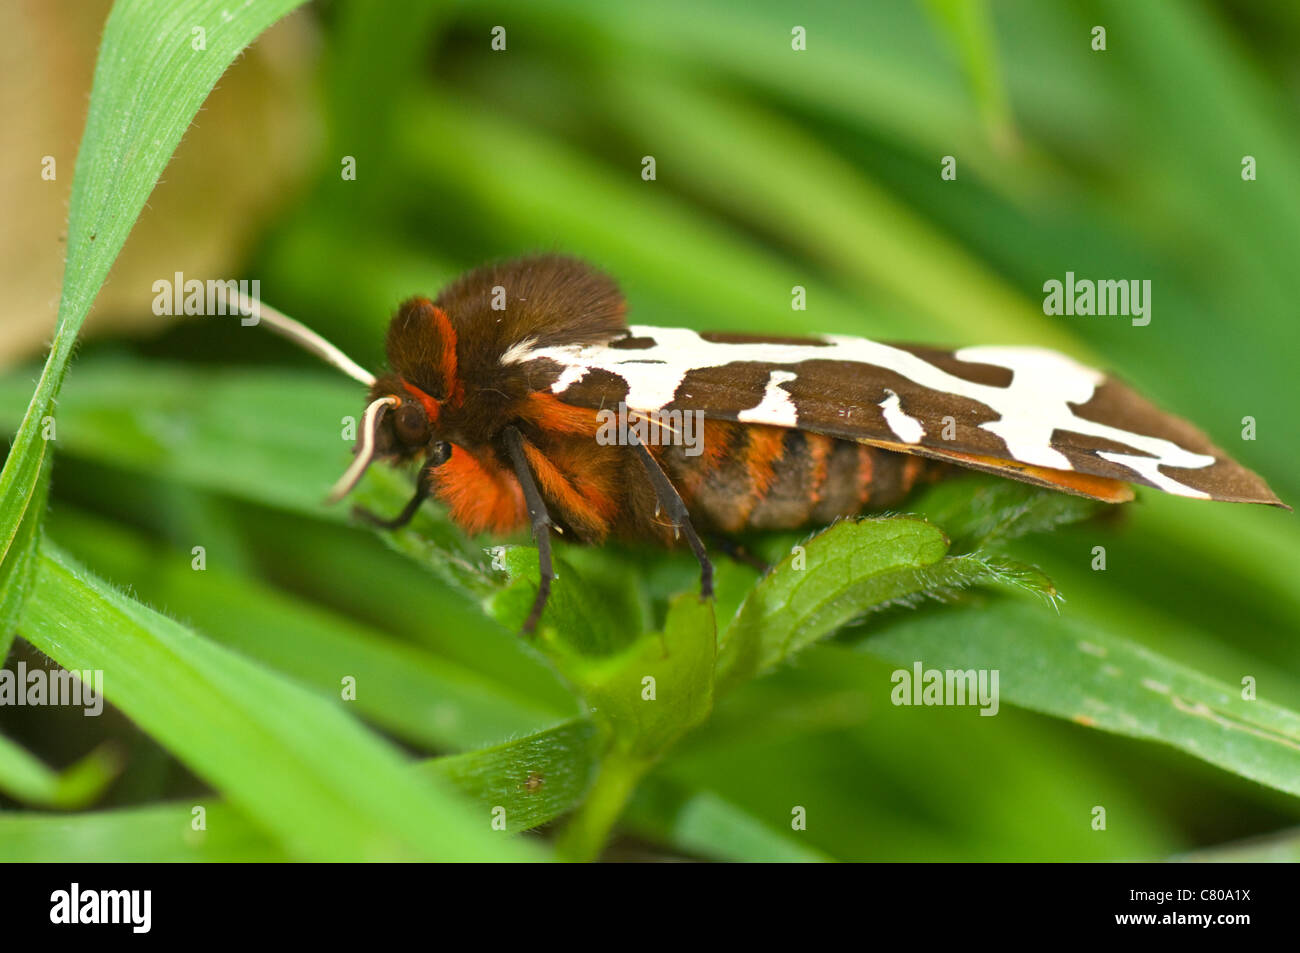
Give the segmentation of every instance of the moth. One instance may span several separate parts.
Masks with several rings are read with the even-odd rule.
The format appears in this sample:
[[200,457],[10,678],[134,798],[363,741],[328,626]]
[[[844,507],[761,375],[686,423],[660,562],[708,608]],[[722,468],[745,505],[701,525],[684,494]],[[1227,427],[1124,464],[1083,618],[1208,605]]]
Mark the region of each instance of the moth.
[[[744,529],[798,529],[900,502],[915,485],[954,467],[974,469],[1113,504],[1133,499],[1132,483],[1191,498],[1284,506],[1262,478],[1234,461],[1191,424],[1161,411],[1121,382],[1054,351],[1030,347],[976,346],[952,351],[843,336],[791,337],[711,333],[627,324],[625,299],[612,279],[577,258],[547,254],[476,268],[449,285],[434,300],[416,296],[400,305],[386,333],[387,371],[373,376],[312,331],[262,304],[260,313],[272,326],[369,387],[353,462],[329,496],[337,501],[353,488],[372,461],[420,462],[414,495],[392,519],[357,509],[357,515],[382,528],[402,527],[431,496],[467,534],[508,534],[529,526],[539,550],[540,585],[523,630],[535,630],[553,582],[551,533],[592,545],[613,537],[673,545],[684,538],[700,563],[702,596],[712,594],[712,567],[701,534],[729,539]],[[638,424],[609,439],[608,416],[616,409]],[[680,438],[687,414],[702,425],[694,453]]]

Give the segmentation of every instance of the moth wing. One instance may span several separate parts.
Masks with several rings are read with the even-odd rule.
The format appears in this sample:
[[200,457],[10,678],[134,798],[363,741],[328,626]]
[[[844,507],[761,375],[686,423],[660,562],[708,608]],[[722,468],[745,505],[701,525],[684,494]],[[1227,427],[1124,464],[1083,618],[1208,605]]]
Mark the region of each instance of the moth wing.
[[971,347],[955,351],[840,336],[809,338],[764,337],[632,325],[627,335],[602,345],[535,349],[525,356],[538,361],[551,392],[566,404],[614,410],[621,401],[633,412],[700,411],[710,418],[801,429],[938,459],[1111,502],[1132,498],[1125,484],[1138,483],[1187,497],[1284,506],[1261,477],[1234,461],[1191,424],[1162,411],[1121,382],[1051,350],[1023,347]]

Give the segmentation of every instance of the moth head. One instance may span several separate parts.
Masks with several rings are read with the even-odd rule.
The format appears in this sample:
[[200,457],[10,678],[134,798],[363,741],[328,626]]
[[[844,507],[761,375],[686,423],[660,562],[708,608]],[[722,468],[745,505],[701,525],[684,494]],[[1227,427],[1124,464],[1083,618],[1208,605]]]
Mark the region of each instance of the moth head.
[[354,460],[332,490],[328,498],[330,502],[335,502],[351,491],[372,462],[379,457],[394,463],[405,462],[422,456],[426,465],[439,466],[450,458],[452,445],[442,437],[438,424],[441,403],[395,373],[389,373],[375,379],[370,389],[370,397],[360,423]]

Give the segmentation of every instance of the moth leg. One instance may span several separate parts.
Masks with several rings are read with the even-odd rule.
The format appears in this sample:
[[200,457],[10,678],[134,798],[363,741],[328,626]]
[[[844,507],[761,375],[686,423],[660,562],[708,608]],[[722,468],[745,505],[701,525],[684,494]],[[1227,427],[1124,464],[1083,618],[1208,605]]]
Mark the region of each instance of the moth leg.
[[554,574],[551,549],[550,530],[553,524],[525,456],[523,435],[513,426],[507,426],[504,431],[506,447],[523,492],[534,540],[538,548],[540,577],[538,590],[531,610],[522,628],[522,634],[530,635],[534,632],[548,599]]
[[390,519],[383,518],[363,506],[354,506],[351,511],[353,516],[379,528],[393,530],[407,525],[414,517],[420,506],[430,495],[430,467],[425,467],[420,470],[414,495],[397,516]]
[[706,550],[692,524],[686,507],[673,484],[650,452],[633,433],[629,432],[629,441],[637,452],[654,488],[659,505],[665,510],[676,528],[684,534],[701,567],[700,591],[703,598],[713,598],[713,567]]
[[726,555],[735,561],[743,563],[753,568],[762,575],[766,575],[771,569],[771,565],[753,553],[738,540],[724,535],[711,535],[710,540]]

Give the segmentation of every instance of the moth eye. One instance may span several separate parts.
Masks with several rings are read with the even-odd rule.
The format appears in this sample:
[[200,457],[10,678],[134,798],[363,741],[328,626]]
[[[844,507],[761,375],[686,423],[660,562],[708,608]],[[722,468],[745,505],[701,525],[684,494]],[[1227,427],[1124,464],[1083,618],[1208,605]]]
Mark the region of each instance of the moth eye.
[[451,455],[452,451],[451,444],[444,441],[439,441],[431,446],[426,462],[432,466],[439,466],[447,462]]
[[401,442],[407,445],[416,445],[424,443],[428,438],[428,420],[423,409],[416,403],[404,402],[397,410],[395,416],[395,431]]

